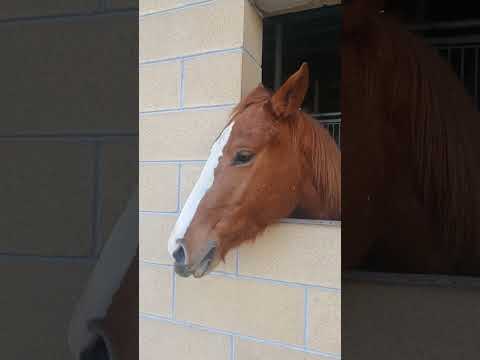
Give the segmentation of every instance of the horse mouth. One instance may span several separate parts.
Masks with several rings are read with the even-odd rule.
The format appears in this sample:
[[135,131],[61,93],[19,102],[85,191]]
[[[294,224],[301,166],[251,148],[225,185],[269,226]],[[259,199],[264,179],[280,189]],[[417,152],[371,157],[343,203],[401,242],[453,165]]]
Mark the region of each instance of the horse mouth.
[[198,267],[193,271],[193,277],[198,278],[202,277],[211,271],[212,265],[213,260],[215,256],[216,247],[212,247],[200,263]]
[[200,278],[204,276],[212,270],[214,266],[213,262],[214,262],[216,250],[216,246],[211,246],[207,253],[202,259],[198,265],[188,266],[181,266],[175,265],[175,272],[180,276],[184,277],[188,277],[192,275],[196,278]]

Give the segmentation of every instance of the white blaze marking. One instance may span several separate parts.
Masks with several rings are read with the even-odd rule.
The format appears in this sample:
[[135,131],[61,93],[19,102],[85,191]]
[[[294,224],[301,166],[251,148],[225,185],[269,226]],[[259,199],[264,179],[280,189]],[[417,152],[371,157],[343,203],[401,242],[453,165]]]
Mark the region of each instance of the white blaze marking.
[[177,248],[177,240],[183,238],[195,214],[199,204],[205,194],[212,185],[214,180],[214,171],[218,164],[220,158],[223,154],[223,150],[229,139],[234,124],[233,120],[229,126],[225,128],[220,136],[211,148],[209,157],[198,179],[183,208],[171,234],[168,241],[168,251],[173,261],[173,255],[172,255]]

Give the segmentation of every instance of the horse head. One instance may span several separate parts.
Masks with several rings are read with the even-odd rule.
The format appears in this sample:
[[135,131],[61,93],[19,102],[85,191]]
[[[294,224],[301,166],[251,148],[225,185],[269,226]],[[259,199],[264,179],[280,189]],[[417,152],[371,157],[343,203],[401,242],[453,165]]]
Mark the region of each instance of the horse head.
[[281,218],[289,216],[296,209],[300,209],[310,218],[328,217],[335,218],[339,216],[340,157],[336,145],[327,132],[299,109],[308,90],[309,78],[308,64],[304,64],[273,94],[261,85],[254,89],[233,111],[229,122],[211,148],[210,155],[198,180],[184,206],[169,239],[168,247],[175,264],[175,269],[178,275],[201,277],[215,267],[225,256],[229,250],[248,240],[252,240],[271,223]]

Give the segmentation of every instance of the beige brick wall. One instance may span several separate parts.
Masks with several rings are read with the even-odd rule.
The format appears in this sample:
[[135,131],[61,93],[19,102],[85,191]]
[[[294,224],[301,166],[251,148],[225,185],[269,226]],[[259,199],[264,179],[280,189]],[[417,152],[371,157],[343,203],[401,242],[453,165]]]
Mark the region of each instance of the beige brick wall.
[[220,104],[230,104],[237,103],[240,99],[241,94],[242,68],[242,51],[212,54],[208,56],[194,58],[185,61],[184,70],[184,103],[186,107],[206,106]]
[[285,222],[272,226],[252,245],[246,245],[229,253],[225,263],[220,265],[214,273],[202,279],[186,279],[175,276],[167,250],[167,238],[181,209],[194,185],[207,158],[212,143],[227,120],[232,107],[261,81],[262,20],[247,0],[170,1],[144,0],[140,5],[140,159],[140,256],[141,266],[140,353],[142,360],[158,358],[244,360],[249,359],[323,359],[340,357],[340,227],[337,223]]
[[160,216],[155,214],[141,213],[139,216],[139,254],[141,261],[146,261],[166,265],[171,263],[170,257],[167,250],[167,247],[162,245],[168,237],[176,221],[176,213],[169,215],[171,216],[164,215]]
[[[2,133],[19,134],[30,128],[46,134],[57,133],[86,134],[132,133],[137,131],[137,125],[131,120],[138,116],[136,107],[132,101],[131,92],[137,85],[137,74],[131,71],[138,41],[135,33],[127,31],[135,24],[134,12],[122,12],[114,15],[108,13],[89,16],[66,18],[61,21],[14,21],[0,24],[0,43],[11,44],[13,39],[23,46],[12,46],[9,51],[2,52],[3,67],[12,71],[5,71],[2,76],[2,83],[12,85],[2,98],[2,103],[10,105],[3,108],[2,119]],[[103,84],[99,84],[91,75],[104,70]],[[36,48],[42,43],[42,48],[37,50],[33,59],[29,48]],[[126,106],[117,106],[120,104],[133,104],[126,112]],[[105,43],[111,44],[107,53],[104,47]],[[118,63],[112,62],[112,58],[122,58]],[[56,107],[51,106],[52,99],[56,99]],[[71,106],[73,99],[77,99],[76,106]],[[80,62],[85,65],[78,67]],[[43,91],[38,91],[40,85]],[[94,41],[99,38],[103,41]]]
[[[142,62],[189,56],[210,51],[237,48],[243,46],[243,20],[244,6],[243,1],[234,0],[232,1],[213,1],[186,8],[179,10],[161,13],[141,18],[139,38],[140,42],[140,61]],[[162,17],[160,22],[158,16]]]
[[263,343],[245,339],[236,339],[236,359],[239,360],[326,360],[331,358],[303,351],[294,350],[288,347]]
[[[49,256],[89,256],[91,249],[90,234],[93,220],[90,213],[93,197],[94,169],[92,165],[95,157],[94,146],[90,144],[35,141],[19,141],[13,142],[0,142],[0,162],[6,169],[0,189],[0,213],[10,215],[0,217],[0,226],[4,232],[1,241],[1,253]],[[50,234],[48,243],[38,241],[38,233]],[[64,212],[66,198],[71,208],[75,209],[75,213]],[[58,174],[57,167],[67,170]],[[56,192],[55,198],[49,195]],[[28,166],[19,166],[19,164],[28,164]],[[12,157],[13,152],[16,156]]]
[[[137,74],[130,69],[137,64],[137,35],[126,30],[138,20],[135,10],[109,11],[107,5],[123,1],[83,0],[14,0],[2,2],[0,13],[0,41],[2,45],[2,125],[0,131],[0,161],[3,167],[0,203],[1,218],[0,260],[2,292],[0,296],[0,318],[3,325],[7,324],[8,331],[0,330],[1,359],[72,359],[67,343],[68,327],[74,304],[80,295],[102,247],[119,215],[123,211],[129,196],[137,187],[138,152],[136,142],[136,124],[131,120],[137,118],[139,112],[134,105],[126,112],[126,105],[131,103],[131,91],[137,87]],[[104,74],[102,81],[95,76],[100,72]],[[130,86],[125,87],[126,75],[130,80]],[[112,57],[123,60],[112,64]]]
[[172,291],[173,283],[172,278],[173,272],[171,267],[160,267],[145,263],[141,263],[139,269],[139,288],[140,298],[139,307],[140,312],[154,314],[166,317],[171,316],[172,310],[172,299],[170,295]]
[[257,239],[255,246],[245,245],[239,249],[239,273],[248,276],[259,276],[271,279],[336,288],[340,288],[341,284],[340,273],[341,258],[340,231],[338,226],[300,223],[280,223],[270,227]]
[[138,186],[138,146],[135,137],[131,136],[131,141],[123,141],[107,142],[102,145],[99,150],[99,156],[101,159],[101,181],[100,188],[101,220],[98,227],[99,235],[99,240],[96,249],[98,253],[104,243],[108,238],[115,224],[127,205],[129,198],[128,196],[134,192]]
[[15,1],[5,1],[2,5],[0,12],[0,19],[23,18],[58,15],[73,14],[87,14],[99,10],[99,0],[45,0],[41,1],[33,0],[17,0]]
[[145,211],[168,212],[172,213],[178,211],[178,180],[179,166],[176,164],[141,164],[139,171],[139,208]]
[[341,348],[340,336],[341,330],[341,300],[339,292],[327,292],[316,289],[310,289],[307,296],[309,318],[307,328],[307,346],[310,348],[330,353],[341,353]]
[[304,292],[303,288],[239,278],[235,280],[226,276],[213,276],[203,278],[203,281],[197,281],[193,278],[176,278],[176,295],[175,314],[177,319],[209,327],[252,336],[256,338],[274,340],[296,345],[303,345],[304,335]]
[[[142,15],[156,13],[186,7],[200,3],[206,0],[139,0],[140,10],[140,14]],[[125,0],[123,1],[129,1]]]
[[453,276],[397,275],[391,274],[382,277],[381,281],[363,278],[348,280],[343,283],[344,303],[344,311],[342,315],[350,320],[342,328],[348,343],[344,357],[364,360],[376,358],[397,360],[419,358],[419,354],[426,359],[451,359],[474,358],[471,354],[478,354],[480,350],[478,335],[480,331],[480,309],[478,305],[480,302],[479,279]]
[[139,83],[143,85],[139,89],[139,108],[141,112],[175,108],[180,107],[180,75],[182,64],[178,61],[174,61],[147,65],[140,68],[139,73]]
[[122,9],[138,9],[139,5],[139,1],[137,0],[103,0],[107,9],[115,9],[113,10]]
[[[36,259],[26,258],[7,259],[3,256],[0,260],[0,281],[2,288],[0,315],[4,327],[0,333],[0,342],[2,346],[2,359],[72,359],[67,345],[66,336],[68,332],[68,321],[73,310],[73,300],[79,297],[83,289],[84,282],[93,266],[93,262],[79,262],[53,261],[47,262]],[[8,323],[8,330],[4,325]]]
[[154,318],[140,317],[140,359],[145,360],[171,359],[180,360],[188,359],[211,360],[221,360],[228,359],[230,354],[231,340],[228,335],[199,330],[184,326],[179,326],[172,322],[168,321],[159,321]]
[[[225,125],[231,106],[223,107],[213,109],[209,108],[204,108],[197,110],[186,109],[179,111],[178,110],[153,113],[141,114],[139,128],[140,133],[139,146],[139,155],[141,161],[167,161],[206,160],[208,156],[211,145],[218,134],[218,131]],[[195,141],[189,141],[186,139],[195,139]]]

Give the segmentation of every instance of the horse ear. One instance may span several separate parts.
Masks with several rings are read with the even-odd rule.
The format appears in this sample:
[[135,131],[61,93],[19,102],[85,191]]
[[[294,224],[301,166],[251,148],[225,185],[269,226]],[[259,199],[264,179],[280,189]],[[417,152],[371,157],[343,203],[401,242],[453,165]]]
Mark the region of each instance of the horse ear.
[[309,86],[309,71],[308,64],[304,62],[296,73],[293,74],[274,94],[271,100],[272,108],[276,116],[285,118],[291,115],[299,109],[303,102]]

